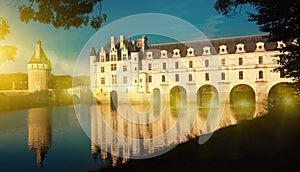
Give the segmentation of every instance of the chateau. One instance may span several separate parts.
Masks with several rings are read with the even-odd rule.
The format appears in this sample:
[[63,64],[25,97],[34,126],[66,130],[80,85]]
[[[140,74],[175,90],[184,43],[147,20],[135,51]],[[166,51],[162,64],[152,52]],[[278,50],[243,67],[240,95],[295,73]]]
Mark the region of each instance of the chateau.
[[210,100],[231,102],[234,96],[233,91],[241,92],[244,90],[248,90],[253,93],[255,102],[261,102],[268,99],[268,95],[272,87],[279,83],[292,81],[284,77],[284,73],[277,73],[272,70],[278,66],[276,62],[276,55],[280,53],[277,49],[285,46],[284,42],[268,42],[266,36],[268,35],[256,35],[249,36],[215,39],[204,41],[202,40],[190,42],[161,44],[156,44],[148,46],[146,35],[137,40],[126,40],[124,36],[120,36],[120,40],[118,42],[115,37],[111,37],[110,45],[103,47],[97,52],[93,46],[90,55],[90,65],[91,87],[97,100],[101,103],[107,103],[114,99],[118,102],[138,102],[152,99],[156,96],[163,101],[170,101],[170,98],[175,97],[179,94],[185,98],[188,102],[198,102],[206,96],[210,97]]
[[34,53],[32,57],[27,65],[28,75],[28,90],[31,92],[47,90],[49,89],[48,84],[49,80],[49,76],[51,72],[51,63],[49,59],[47,57],[42,48],[41,41],[39,40],[36,45]]

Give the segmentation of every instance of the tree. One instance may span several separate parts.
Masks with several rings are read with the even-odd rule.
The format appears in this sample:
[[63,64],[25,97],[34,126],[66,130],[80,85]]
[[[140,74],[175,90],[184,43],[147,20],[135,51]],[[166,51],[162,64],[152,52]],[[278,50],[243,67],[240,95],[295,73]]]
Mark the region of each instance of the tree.
[[[1,45],[0,48],[0,65],[5,61],[9,61],[14,60],[14,57],[16,53],[17,48],[15,46],[7,45]],[[0,40],[6,39],[5,38],[10,32],[9,25],[7,20],[1,17],[0,18]]]
[[[28,23],[31,21],[39,22],[45,24],[52,24],[56,28],[62,28],[68,31],[71,27],[78,28],[89,25],[96,30],[100,28],[103,22],[105,22],[107,18],[106,14],[102,14],[102,0],[76,0],[78,1],[70,0],[24,0],[20,5],[18,0],[16,5],[18,8],[19,13],[19,17],[22,22]],[[0,65],[5,61],[9,60],[13,61],[16,53],[17,48],[14,46],[10,46],[6,45],[4,46],[0,46]],[[3,40],[10,32],[8,22],[5,18],[0,17],[0,40]]]
[[96,29],[96,30],[100,28],[102,23],[106,20],[107,16],[101,12],[102,6],[102,0],[76,0],[78,1],[70,0],[26,0],[23,4],[19,5],[18,8],[20,16],[20,21],[27,23],[31,21],[39,22],[45,24],[52,24],[56,28],[62,28],[68,31],[72,27],[78,28],[82,26],[86,26],[89,24],[92,28]]
[[299,58],[300,50],[299,44],[300,28],[300,0],[286,0],[282,1],[278,0],[217,0],[214,7],[221,14],[227,17],[233,16],[237,14],[241,11],[242,7],[246,5],[250,5],[255,8],[256,12],[252,12],[246,11],[248,15],[248,21],[252,22],[256,22],[258,26],[260,31],[269,33],[268,41],[283,41],[287,43],[287,46],[279,49],[280,53],[278,62],[280,66],[273,70],[276,72],[280,71],[285,73],[287,77],[292,78],[298,83],[300,83],[300,56]]

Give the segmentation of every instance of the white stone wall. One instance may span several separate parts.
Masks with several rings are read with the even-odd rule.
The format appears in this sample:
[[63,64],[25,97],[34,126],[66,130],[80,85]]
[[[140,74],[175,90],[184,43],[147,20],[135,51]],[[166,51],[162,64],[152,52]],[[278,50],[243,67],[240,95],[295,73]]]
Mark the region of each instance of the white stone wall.
[[[273,51],[266,51],[262,48],[254,52],[249,52],[245,51],[243,43],[236,46],[239,50],[234,54],[229,54],[226,52],[221,52],[222,47],[226,49],[226,45],[220,46],[220,55],[207,55],[199,56],[194,56],[194,53],[188,54],[187,57],[182,57],[178,49],[173,50],[174,55],[172,58],[162,57],[167,51],[161,50],[161,58],[153,60],[151,52],[147,52],[147,58],[142,60],[141,64],[142,66],[140,71],[138,60],[141,53],[130,53],[131,59],[118,61],[100,62],[96,62],[96,78],[95,93],[97,98],[101,101],[109,100],[109,94],[113,89],[121,93],[125,93],[125,98],[120,97],[125,101],[127,93],[134,94],[138,97],[138,92],[147,98],[151,97],[154,88],[158,88],[167,101],[171,89],[176,86],[182,86],[187,92],[188,101],[196,101],[197,93],[200,87],[207,85],[211,85],[215,87],[219,93],[220,97],[224,97],[223,101],[229,101],[229,95],[232,89],[236,86],[242,84],[250,86],[255,92],[257,102],[262,101],[267,98],[269,92],[272,86],[278,83],[291,81],[290,79],[280,78],[280,74],[271,71],[277,66],[274,55],[280,53]],[[112,75],[117,75],[117,83],[112,85]],[[117,70],[111,72],[111,64],[116,64]],[[263,62],[259,65],[259,56],[263,56]],[[243,79],[239,79],[239,72],[243,71]],[[221,79],[221,72],[225,72],[225,80]],[[123,77],[127,77],[128,84],[123,83]],[[259,78],[259,71],[263,71],[263,78]],[[209,73],[209,80],[205,81],[206,73]],[[263,43],[256,43],[257,47],[264,46]],[[123,65],[127,65],[127,71],[123,71]],[[101,74],[101,67],[105,67],[105,72]],[[105,78],[105,84],[101,84],[101,78]],[[239,65],[239,58],[242,58],[243,63]],[[161,80],[163,75],[166,77],[164,82]],[[222,59],[225,59],[225,65],[222,65]],[[192,75],[192,81],[189,80],[189,75]],[[178,68],[176,68],[175,62],[178,62]],[[187,52],[195,50],[189,48]],[[153,77],[149,83],[149,76]],[[151,64],[151,68],[149,71],[149,64]],[[165,62],[165,70],[163,68]]]

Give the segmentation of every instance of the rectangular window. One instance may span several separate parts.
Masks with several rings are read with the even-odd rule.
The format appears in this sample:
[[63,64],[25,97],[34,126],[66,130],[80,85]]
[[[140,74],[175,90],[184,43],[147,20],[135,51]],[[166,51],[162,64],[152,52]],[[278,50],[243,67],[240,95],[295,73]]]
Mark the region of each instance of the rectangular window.
[[127,76],[123,76],[123,84],[127,84]]
[[259,71],[259,79],[263,79],[263,71]]
[[282,71],[280,71],[280,78],[285,78],[286,72]]
[[205,73],[205,80],[208,81],[209,81],[209,73]]
[[116,68],[116,64],[111,64],[111,71],[116,71],[117,67]]
[[189,61],[189,68],[193,68],[193,61]]
[[239,71],[239,79],[242,80],[243,78],[243,71]]
[[223,71],[221,74],[221,80],[225,80],[225,73]]
[[209,60],[205,60],[205,67],[209,67]]
[[166,63],[165,62],[162,64],[163,66],[164,71],[166,68]]
[[226,66],[226,59],[224,58],[221,59],[221,64],[222,66]]
[[192,74],[189,74],[189,81],[192,81]]
[[101,84],[104,85],[105,83],[105,78],[103,76],[101,79]]
[[150,74],[148,77],[148,82],[151,83],[152,83],[152,76]]
[[165,82],[165,75],[162,75],[162,82]]
[[259,56],[258,59],[258,64],[263,64],[263,56]]
[[152,64],[150,63],[148,63],[148,70],[151,71],[152,69]]
[[123,60],[126,60],[127,58],[127,54],[123,54]]
[[127,71],[127,66],[125,65],[123,65],[123,72]]
[[238,64],[241,65],[243,65],[243,58],[240,57],[238,60]]
[[112,84],[117,84],[117,79],[116,75],[112,75]]
[[179,80],[179,74],[175,74],[175,81],[178,82]]
[[175,69],[179,69],[179,63],[177,62],[175,62]]
[[116,61],[117,60],[116,55],[111,55],[111,61]]
[[102,74],[103,73],[105,72],[105,68],[103,67],[100,68]]

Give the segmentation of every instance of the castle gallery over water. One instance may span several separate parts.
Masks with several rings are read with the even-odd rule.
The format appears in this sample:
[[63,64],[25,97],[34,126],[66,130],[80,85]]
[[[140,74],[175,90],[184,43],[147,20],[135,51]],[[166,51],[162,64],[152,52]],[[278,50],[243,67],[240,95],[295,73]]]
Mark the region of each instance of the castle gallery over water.
[[123,35],[118,42],[115,37],[111,37],[110,45],[103,47],[97,52],[93,46],[90,56],[90,65],[91,85],[95,96],[98,101],[102,103],[110,102],[113,98],[119,102],[127,102],[125,101],[137,102],[157,98],[163,101],[169,101],[173,97],[183,97],[189,102],[201,102],[202,99],[209,97],[215,103],[222,101],[231,102],[234,96],[231,92],[247,90],[253,93],[255,102],[261,102],[267,100],[270,90],[277,84],[292,81],[289,79],[285,78],[283,73],[273,71],[278,65],[276,61],[280,49],[286,45],[282,42],[268,42],[265,35],[256,35],[252,36],[248,36],[196,41],[179,43],[157,44],[148,46],[146,36],[142,36],[137,42],[128,40]]

